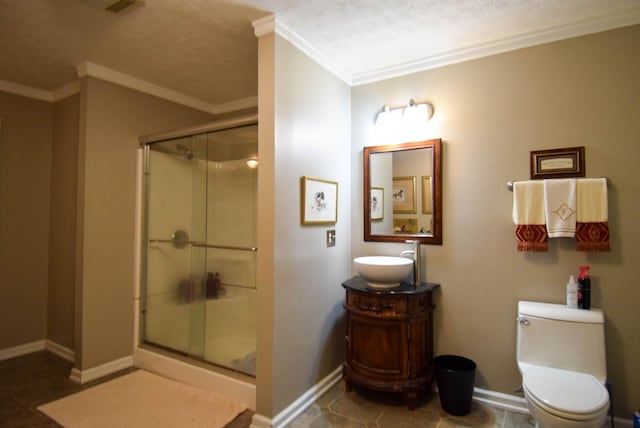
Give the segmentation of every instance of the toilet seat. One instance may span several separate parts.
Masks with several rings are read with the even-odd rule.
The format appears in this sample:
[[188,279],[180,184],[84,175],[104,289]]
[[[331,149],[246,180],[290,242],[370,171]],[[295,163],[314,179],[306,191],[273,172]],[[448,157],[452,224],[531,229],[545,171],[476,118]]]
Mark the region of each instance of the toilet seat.
[[523,387],[530,400],[537,406],[549,413],[562,418],[580,421],[592,419],[607,410],[609,402],[608,392],[599,380],[592,375],[566,370],[540,366],[532,366],[523,373]]

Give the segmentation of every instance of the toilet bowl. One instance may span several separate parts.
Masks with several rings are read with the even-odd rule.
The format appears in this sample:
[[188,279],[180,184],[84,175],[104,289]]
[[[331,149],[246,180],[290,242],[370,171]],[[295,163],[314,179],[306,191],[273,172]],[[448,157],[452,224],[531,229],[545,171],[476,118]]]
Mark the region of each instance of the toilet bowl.
[[609,403],[609,397],[608,392],[601,382],[592,375],[566,370],[540,366],[531,366],[523,375],[523,388],[530,412],[540,428],[601,428],[606,420]]

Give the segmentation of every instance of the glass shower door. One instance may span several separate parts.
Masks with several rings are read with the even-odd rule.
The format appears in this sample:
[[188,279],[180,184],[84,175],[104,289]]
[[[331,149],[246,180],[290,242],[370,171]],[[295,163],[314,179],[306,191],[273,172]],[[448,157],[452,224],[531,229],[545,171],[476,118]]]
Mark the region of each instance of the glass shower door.
[[147,145],[145,176],[146,209],[145,236],[146,250],[145,259],[142,319],[143,342],[194,357],[202,358],[205,350],[205,289],[206,249],[192,244],[206,241],[207,151],[206,139],[202,136],[193,136],[185,138]]
[[145,151],[145,208],[141,332],[142,342],[249,375],[255,375],[257,294],[255,269],[256,263],[257,185],[257,125],[251,124],[147,144]]

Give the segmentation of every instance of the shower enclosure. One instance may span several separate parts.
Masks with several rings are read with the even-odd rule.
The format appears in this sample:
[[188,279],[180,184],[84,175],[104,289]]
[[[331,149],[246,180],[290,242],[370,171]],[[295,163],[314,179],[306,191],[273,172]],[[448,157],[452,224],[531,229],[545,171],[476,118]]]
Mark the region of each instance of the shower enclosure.
[[255,377],[256,321],[256,237],[258,132],[255,120],[199,128],[188,133],[177,133],[144,140],[144,188],[143,241],[140,304],[140,341],[142,345],[175,353]]

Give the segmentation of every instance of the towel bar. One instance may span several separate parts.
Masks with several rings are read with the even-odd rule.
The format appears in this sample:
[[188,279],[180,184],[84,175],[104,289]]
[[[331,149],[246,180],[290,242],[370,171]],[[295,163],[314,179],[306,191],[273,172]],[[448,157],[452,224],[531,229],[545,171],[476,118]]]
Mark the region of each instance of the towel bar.
[[[518,180],[507,181],[507,190],[509,191],[513,191],[513,187],[514,183]],[[611,184],[611,180],[607,177],[601,177],[605,179],[607,183],[607,187],[609,187]]]
[[[232,250],[245,251],[256,252],[258,248],[254,247],[228,246],[224,245],[218,245],[208,244],[201,242],[193,241],[189,241],[184,245],[189,244],[195,247],[199,247],[217,249],[225,249]],[[147,243],[174,243],[174,240],[162,239],[149,239]]]

